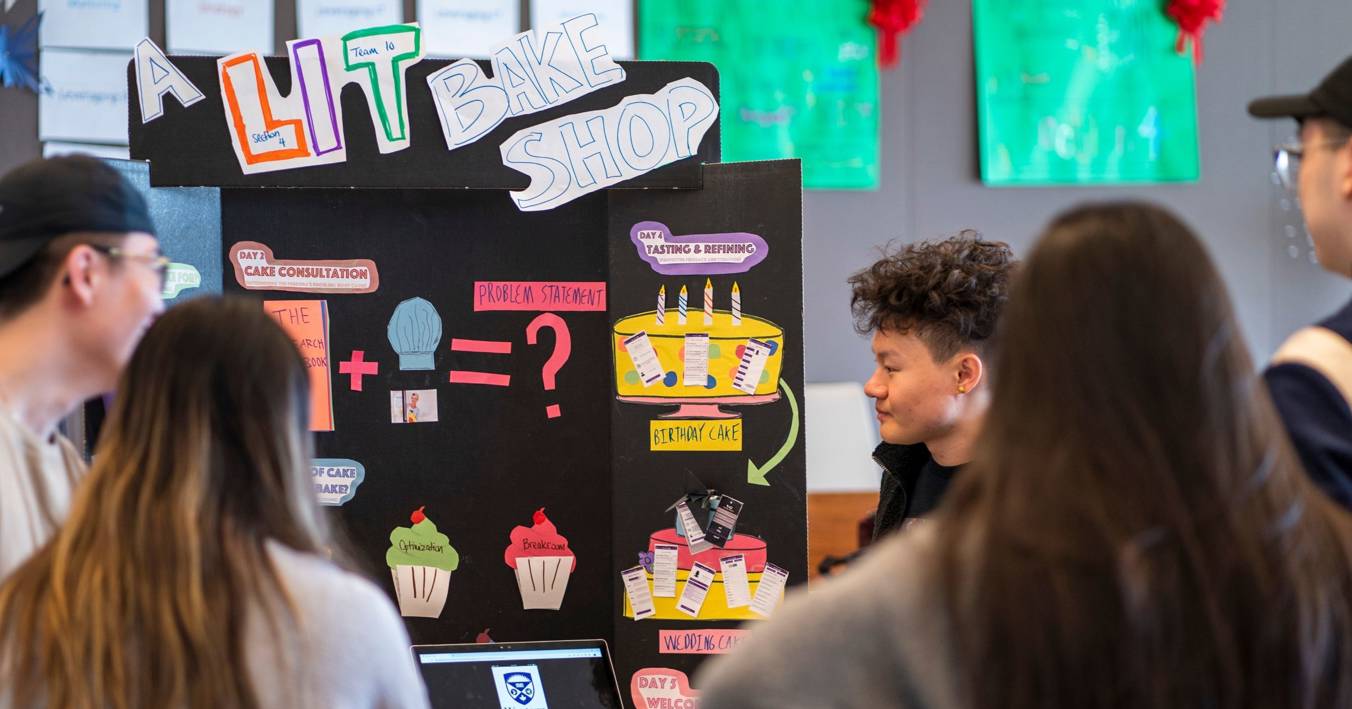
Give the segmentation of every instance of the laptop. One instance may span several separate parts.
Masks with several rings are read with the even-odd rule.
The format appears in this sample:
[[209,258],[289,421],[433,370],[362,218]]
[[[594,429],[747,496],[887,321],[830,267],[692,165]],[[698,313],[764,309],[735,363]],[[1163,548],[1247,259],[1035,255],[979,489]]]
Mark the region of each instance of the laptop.
[[432,709],[624,709],[611,658],[605,640],[587,640],[431,645],[416,645],[411,648],[427,688]]

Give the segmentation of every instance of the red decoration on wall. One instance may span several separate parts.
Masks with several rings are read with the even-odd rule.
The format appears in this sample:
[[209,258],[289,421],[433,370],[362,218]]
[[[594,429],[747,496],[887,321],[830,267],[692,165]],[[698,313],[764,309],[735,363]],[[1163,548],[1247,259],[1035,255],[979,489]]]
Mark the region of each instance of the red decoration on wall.
[[924,0],[872,0],[868,21],[880,31],[879,64],[887,68],[896,65],[900,56],[900,36],[920,21],[923,12]]
[[1202,36],[1205,29],[1205,23],[1209,20],[1220,22],[1224,10],[1225,0],[1169,0],[1166,12],[1181,27],[1176,44],[1176,52],[1184,55],[1189,39],[1192,43],[1195,63],[1200,64],[1203,58]]

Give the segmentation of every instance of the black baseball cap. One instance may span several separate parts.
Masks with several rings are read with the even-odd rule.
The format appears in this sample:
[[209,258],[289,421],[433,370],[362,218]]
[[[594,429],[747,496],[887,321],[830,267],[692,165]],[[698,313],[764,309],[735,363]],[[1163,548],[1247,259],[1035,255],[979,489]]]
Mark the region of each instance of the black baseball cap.
[[1256,118],[1279,118],[1288,117],[1300,120],[1315,117],[1329,117],[1348,128],[1352,128],[1352,56],[1330,72],[1309,94],[1268,97],[1254,100],[1248,105],[1248,112]]
[[30,261],[49,243],[59,237],[74,232],[155,233],[146,200],[119,172],[99,159],[82,155],[71,155],[31,161],[14,169],[0,178],[0,278],[6,277]]

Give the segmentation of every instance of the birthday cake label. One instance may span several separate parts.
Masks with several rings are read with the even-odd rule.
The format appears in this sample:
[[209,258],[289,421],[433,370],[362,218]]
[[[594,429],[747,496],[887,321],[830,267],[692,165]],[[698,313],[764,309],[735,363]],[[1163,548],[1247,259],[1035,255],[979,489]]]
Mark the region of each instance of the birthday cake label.
[[650,451],[657,452],[699,451],[714,452],[741,451],[743,438],[743,422],[739,419],[734,420],[650,420]]

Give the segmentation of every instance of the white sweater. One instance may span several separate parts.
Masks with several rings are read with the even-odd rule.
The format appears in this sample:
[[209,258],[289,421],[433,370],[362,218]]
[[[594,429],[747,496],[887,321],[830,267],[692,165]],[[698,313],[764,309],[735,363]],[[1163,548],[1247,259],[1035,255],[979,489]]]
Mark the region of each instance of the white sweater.
[[[279,614],[280,629],[273,633],[265,616],[257,607],[247,616],[245,634],[246,665],[260,706],[293,709],[428,709],[427,693],[412,657],[405,627],[387,596],[368,581],[315,556],[294,551],[276,543],[268,543],[269,552],[299,613],[292,619]],[[0,709],[15,709],[7,692],[0,686]]]
[[327,709],[424,709],[429,706],[425,688],[415,665],[404,624],[388,597],[368,580],[342,570],[322,559],[270,543],[269,552],[301,614],[296,623],[283,628],[280,639],[274,639],[262,613],[251,613],[246,638],[247,661],[255,690],[264,706]]
[[57,432],[45,440],[40,440],[6,407],[0,404],[0,579],[6,577],[49,540],[67,514],[75,488],[85,471],[84,463],[71,443]]

